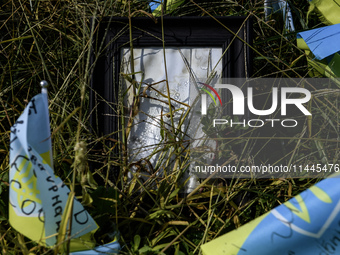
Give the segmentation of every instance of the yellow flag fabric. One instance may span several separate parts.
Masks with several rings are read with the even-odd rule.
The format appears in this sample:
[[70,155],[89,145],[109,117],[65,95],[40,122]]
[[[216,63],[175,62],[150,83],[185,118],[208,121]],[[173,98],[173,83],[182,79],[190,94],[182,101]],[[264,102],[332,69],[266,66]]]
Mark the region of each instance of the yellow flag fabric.
[[98,255],[103,254],[101,255],[108,254],[112,255],[116,254],[119,254],[120,249],[120,245],[116,239],[115,240],[109,243],[96,247],[92,250],[76,252],[73,252],[69,255]]
[[[17,230],[32,240],[48,246],[52,246],[56,245],[59,228],[70,189],[54,174],[52,157],[48,107],[47,90],[43,89],[42,93],[35,96],[29,103],[22,114],[11,128],[10,155],[10,193],[9,220],[11,225]],[[73,244],[71,250],[82,250],[94,247],[94,243],[91,239],[91,232],[94,232],[98,226],[92,218],[79,202],[75,199],[73,205],[72,225],[71,234]]]
[[305,42],[302,38],[298,38],[297,41],[297,45],[300,49],[304,50],[307,57],[307,61],[310,68],[309,75],[312,77],[330,77],[328,78],[340,77],[340,57],[339,53],[336,53],[327,58],[325,58],[321,60],[317,60],[314,55]]
[[[297,254],[301,255],[322,254],[340,254],[340,178],[338,174],[322,181],[283,204],[275,208],[268,213],[235,230],[202,245],[201,248],[203,255],[264,255],[283,254],[292,255]],[[340,164],[334,164],[334,170],[339,172]]]
[[315,29],[305,31],[297,34],[297,46],[301,49],[305,51],[310,71],[309,75],[313,77],[327,77],[332,78],[339,77],[340,71],[340,60],[339,56],[340,48],[339,42],[340,38],[340,23],[332,25]]
[[307,17],[311,12],[315,11],[318,15],[320,19],[323,23],[327,25],[331,25],[340,23],[340,14],[339,16],[340,10],[340,1],[338,0],[312,0],[308,2],[310,3],[310,5],[309,10],[307,14]]
[[[186,1],[182,0],[169,0],[167,1],[166,2],[166,7],[164,9],[164,13],[169,13],[173,11],[178,7],[184,3]],[[161,16],[162,12],[162,4],[161,4],[151,13],[155,16]]]
[[[308,46],[304,40],[298,35],[297,46],[305,51],[307,57],[307,61],[310,68],[309,76],[314,77],[327,77],[332,78],[339,77],[340,69],[340,61],[339,54],[337,53],[340,49],[336,44],[338,44],[338,38],[335,37],[339,34],[339,30],[332,28],[331,25],[335,25],[340,23],[340,0],[309,0],[309,9],[307,15],[307,21],[309,15],[313,12],[317,14],[319,18],[325,25],[329,25],[330,27],[326,27],[310,30],[310,37],[306,37],[309,39],[319,35],[320,31],[321,33],[328,30],[330,36],[325,36],[321,39],[315,40],[315,46],[310,45]],[[331,54],[326,54],[327,58],[324,56],[320,57],[319,52],[321,51],[327,52],[332,50],[335,51]],[[319,45],[319,41],[323,43],[323,45]],[[316,49],[318,52],[314,52]]]

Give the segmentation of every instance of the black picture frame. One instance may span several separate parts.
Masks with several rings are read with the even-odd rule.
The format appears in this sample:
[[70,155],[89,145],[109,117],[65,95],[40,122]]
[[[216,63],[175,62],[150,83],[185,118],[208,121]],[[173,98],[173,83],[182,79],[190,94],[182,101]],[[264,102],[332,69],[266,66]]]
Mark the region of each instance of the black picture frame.
[[[252,72],[252,53],[250,48],[252,36],[252,24],[250,19],[246,17],[191,17],[163,17],[163,26],[165,47],[221,47],[223,51],[228,48],[228,50],[222,59],[223,67],[222,78],[239,78],[250,77]],[[112,103],[117,102],[120,70],[120,49],[123,47],[129,47],[130,38],[129,23],[129,19],[122,17],[115,17],[102,20],[98,26],[98,30],[94,42],[92,62],[94,67],[91,78],[90,109],[92,113],[90,120],[92,130],[100,136],[105,135],[113,134],[117,127],[117,117]],[[155,20],[147,17],[131,18],[132,29],[131,34],[134,47],[163,47],[163,42],[158,38],[162,38],[162,23],[160,17]]]
[[[223,52],[228,49],[224,55],[222,61],[222,78],[239,78],[250,77],[252,72],[252,53],[249,45],[252,45],[252,23],[250,17],[163,17],[163,22],[160,17],[155,20],[147,17],[131,18],[131,35],[129,28],[129,19],[122,17],[110,17],[100,21],[100,23],[96,23],[97,32],[93,44],[92,60],[93,70],[91,77],[90,108],[90,123],[92,131],[100,137],[105,136],[115,140],[119,140],[118,131],[118,116],[115,106],[118,101],[118,92],[120,79],[121,47],[130,47],[130,36],[132,39],[133,47],[139,48],[146,47],[163,47],[162,34],[164,32],[164,47],[221,47]],[[230,100],[230,95],[222,93],[222,97],[226,100]]]

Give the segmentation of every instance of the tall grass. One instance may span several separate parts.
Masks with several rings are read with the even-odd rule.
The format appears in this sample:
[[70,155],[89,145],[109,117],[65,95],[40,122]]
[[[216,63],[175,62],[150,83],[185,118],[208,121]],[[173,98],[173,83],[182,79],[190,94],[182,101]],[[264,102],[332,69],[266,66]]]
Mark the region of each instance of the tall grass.
[[[161,178],[154,174],[155,169],[146,162],[132,162],[137,168],[150,170],[150,178],[145,182],[136,175],[129,183],[124,172],[130,168],[126,160],[117,161],[109,157],[111,148],[98,154],[93,148],[95,143],[105,143],[108,137],[99,137],[89,131],[89,84],[92,67],[90,63],[90,52],[97,27],[90,22],[93,18],[98,21],[107,16],[149,16],[148,1],[127,1],[109,0],[105,1],[47,0],[14,0],[0,2],[0,63],[1,67],[0,82],[0,130],[1,134],[0,149],[0,247],[2,254],[52,254],[53,250],[39,246],[11,228],[8,222],[8,212],[9,130],[21,113],[31,97],[40,92],[39,82],[44,79],[50,83],[49,92],[54,161],[56,173],[69,185],[74,186],[78,197],[85,205],[100,227],[96,237],[98,244],[110,241],[117,228],[121,233],[122,254],[199,254],[200,245],[240,226],[277,206],[315,183],[317,179],[255,179],[203,181],[191,194],[181,195],[178,182],[187,164],[188,155],[180,159],[186,152],[181,145],[170,140],[158,147],[164,154],[164,168],[174,166],[166,159],[175,157],[175,167]],[[339,88],[316,88],[310,108],[313,113],[312,123],[307,121],[299,133],[285,134],[285,145],[273,137],[281,135],[277,129],[268,138],[248,141],[241,156],[230,150],[230,156],[237,160],[267,162],[275,160],[275,164],[301,163],[308,164],[324,162],[334,163],[339,161],[339,144],[333,141],[339,138]],[[165,11],[165,15],[190,15],[207,16],[252,15],[254,24],[254,77],[306,77],[310,70],[303,52],[295,46],[295,33],[286,34],[280,17],[264,20],[263,1],[191,1],[185,1],[177,8]],[[307,3],[299,1],[290,1],[297,30],[321,26],[316,16],[311,17],[308,24],[306,19]],[[122,170],[118,178],[113,178],[109,171],[111,165],[118,165]],[[90,170],[87,163],[96,161],[103,163],[101,167],[92,170],[91,175],[86,174]],[[257,91],[267,92],[269,88],[258,86]],[[257,154],[250,150],[254,147],[258,149]],[[91,176],[98,181],[97,187]],[[229,145],[235,145],[236,140]]]

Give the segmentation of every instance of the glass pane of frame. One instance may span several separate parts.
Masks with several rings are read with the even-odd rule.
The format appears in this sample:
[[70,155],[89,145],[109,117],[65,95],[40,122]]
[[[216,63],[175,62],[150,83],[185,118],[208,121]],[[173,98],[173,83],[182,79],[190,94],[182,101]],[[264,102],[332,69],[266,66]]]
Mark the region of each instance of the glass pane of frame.
[[[98,32],[94,42],[92,63],[94,67],[91,79],[90,109],[92,114],[90,121],[93,132],[106,138],[104,146],[110,148],[114,147],[113,154],[121,161],[128,155],[130,163],[147,157],[155,168],[159,157],[164,157],[164,153],[158,153],[159,146],[167,133],[160,127],[173,125],[181,128],[179,132],[185,133],[186,123],[181,123],[181,119],[194,99],[198,96],[198,92],[190,88],[189,84],[198,80],[204,82],[208,81],[212,84],[223,78],[247,77],[251,75],[251,52],[248,47],[251,43],[251,21],[244,17],[163,17],[163,24],[159,18],[156,22],[149,18],[133,18],[130,27],[128,18],[109,18],[97,24]],[[123,138],[130,116],[134,116],[133,124],[128,127],[129,136]],[[122,153],[121,143],[125,142],[127,146],[127,153]],[[121,167],[114,167],[112,172],[116,174],[121,173]],[[172,106],[172,121],[169,117],[169,98]],[[228,100],[228,94],[222,94],[222,100]],[[133,50],[133,66],[131,60],[131,46]],[[136,102],[136,90],[139,96]],[[119,141],[118,146],[112,141]],[[122,91],[128,92],[123,96]],[[99,149],[104,147],[98,144]],[[138,102],[138,112],[134,112],[137,108]]]
[[[140,91],[139,110],[133,120],[133,123],[128,140],[128,155],[131,162],[143,159],[148,159],[153,166],[157,168],[157,164],[162,164],[159,160],[160,153],[154,153],[159,148],[164,138],[162,135],[165,129],[171,129],[171,124],[169,114],[169,105],[166,79],[168,82],[170,97],[170,101],[173,108],[173,121],[175,129],[179,128],[178,132],[182,132],[183,137],[185,134],[188,122],[185,118],[188,114],[189,108],[199,96],[198,91],[190,84],[199,80],[209,81],[209,85],[218,82],[222,76],[222,64],[221,59],[222,53],[222,48],[194,47],[167,47],[164,52],[163,47],[143,48],[133,48],[133,55],[134,60],[131,64],[131,56],[129,47],[121,50],[122,60],[121,69],[123,74],[132,74],[132,65],[135,76],[135,80],[141,83]],[[127,90],[126,103],[127,107],[133,105],[134,94],[132,90],[133,86],[129,81],[125,80],[123,90]]]

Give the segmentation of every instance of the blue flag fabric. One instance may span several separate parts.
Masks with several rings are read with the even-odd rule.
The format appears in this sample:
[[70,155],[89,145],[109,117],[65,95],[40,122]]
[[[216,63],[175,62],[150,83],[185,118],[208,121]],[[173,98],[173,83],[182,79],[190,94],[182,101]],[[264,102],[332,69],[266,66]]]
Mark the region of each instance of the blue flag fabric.
[[301,32],[297,34],[297,39],[302,38],[305,42],[311,51],[314,55],[316,59],[321,60],[330,56],[340,51],[340,43],[339,45],[340,37],[340,24],[333,25]]
[[[48,246],[53,246],[56,244],[59,227],[70,190],[62,181],[60,178],[54,175],[52,158],[47,91],[43,89],[41,94],[36,95],[29,103],[22,114],[11,128],[10,155],[10,192],[9,221],[14,228],[32,240],[39,242]],[[73,206],[73,217],[71,233],[71,238],[78,238],[96,230],[98,226],[92,218],[79,202],[75,198]],[[78,250],[92,248],[95,242],[83,242],[84,247],[78,245]]]
[[100,255],[109,254],[113,255],[114,254],[118,254],[121,248],[119,243],[117,242],[119,241],[115,241],[113,242],[96,247],[92,250],[76,252],[71,253],[70,255]]
[[[241,255],[271,255],[276,254],[299,255],[305,255],[316,254],[320,255],[335,254],[340,254],[340,176],[336,175],[329,178],[325,179],[281,205],[275,208],[266,214],[237,229],[201,246],[203,255],[230,255],[234,254]],[[333,164],[334,171],[339,172],[340,164]]]

